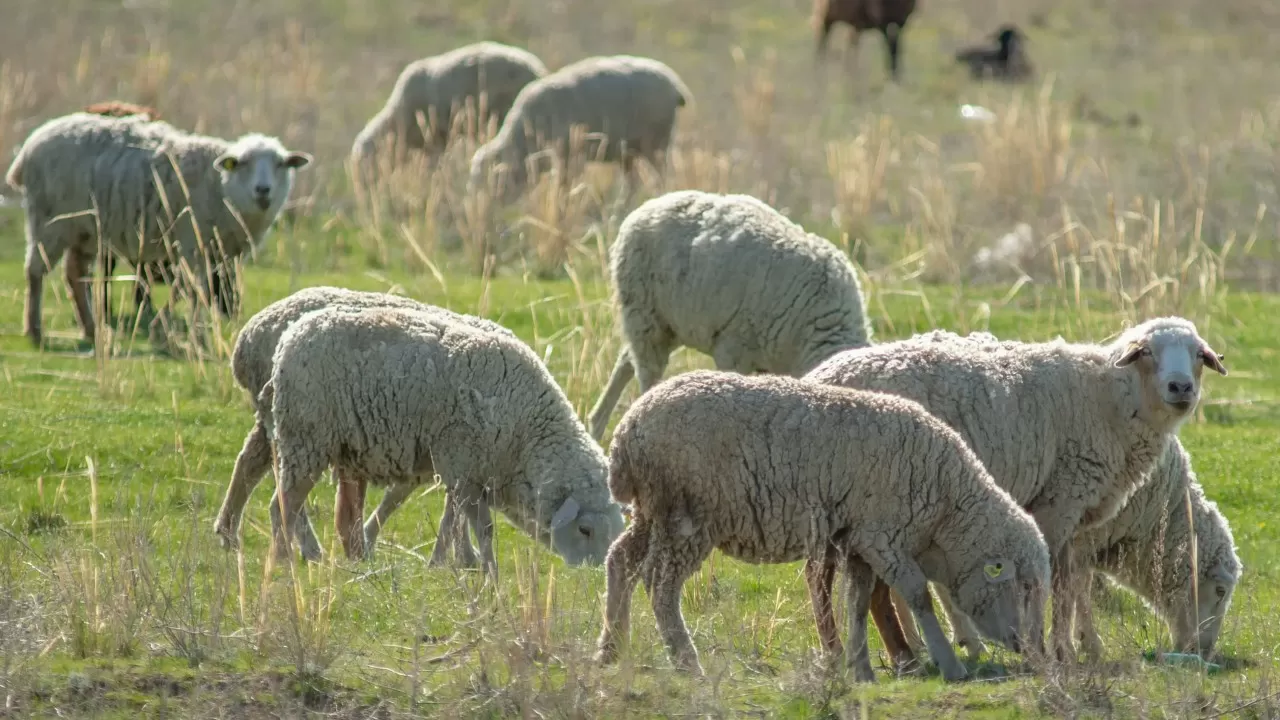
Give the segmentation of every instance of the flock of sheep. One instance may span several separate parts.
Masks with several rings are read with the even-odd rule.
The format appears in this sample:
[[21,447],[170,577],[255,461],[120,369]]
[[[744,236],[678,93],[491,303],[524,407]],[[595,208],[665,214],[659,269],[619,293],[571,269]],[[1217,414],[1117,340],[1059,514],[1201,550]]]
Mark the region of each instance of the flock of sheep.
[[[856,270],[845,253],[755,198],[689,190],[648,199],[627,216],[610,251],[609,275],[624,348],[585,425],[534,350],[498,323],[391,295],[319,286],[298,291],[255,314],[239,333],[230,364],[255,413],[214,527],[227,547],[237,546],[243,510],[254,487],[273,468],[277,489],[270,506],[274,553],[288,559],[293,541],[308,561],[323,555],[303,502],[328,467],[336,483],[335,528],[348,558],[369,558],[382,526],[415,489],[438,476],[448,490],[431,563],[477,564],[496,577],[491,509],[571,563],[606,566],[607,588],[597,659],[612,663],[628,641],[630,596],[643,579],[665,645],[679,668],[701,669],[680,609],[681,587],[714,549],[756,564],[803,561],[818,635],[826,652],[843,653],[830,596],[837,570],[847,578],[847,660],[858,680],[872,681],[865,622],[870,613],[897,668],[909,668],[923,648],[949,681],[967,676],[951,642],[982,652],[982,638],[1031,657],[1046,656],[1044,612],[1052,602],[1051,652],[1074,658],[1074,622],[1090,654],[1102,651],[1088,603],[1094,569],[1131,588],[1168,622],[1178,649],[1211,653],[1242,570],[1227,521],[1202,491],[1176,433],[1198,404],[1204,368],[1227,375],[1222,359],[1184,318],[1148,319],[1107,344],[1027,343],[938,330],[896,342],[873,343]],[[39,346],[41,279],[63,257],[79,323],[90,340],[95,326],[86,282],[101,250],[232,313],[235,259],[263,241],[310,156],[257,133],[231,141],[187,133],[140,109],[106,105],[51,120],[31,133],[7,173],[8,184],[23,191],[27,223],[27,334]],[[501,128],[472,158],[472,182],[524,187],[545,154],[582,129],[599,144],[594,156],[630,168],[637,159],[661,164],[679,109],[693,98],[674,71],[658,61],[630,56],[587,58],[552,73],[523,49],[482,42],[407,66],[385,106],[355,138],[352,165],[366,178],[382,149],[439,151],[459,108],[478,100]],[[682,345],[712,356],[717,369],[663,379],[670,353]],[[634,377],[641,393],[617,424],[607,455],[600,444],[622,392]],[[363,500],[371,483],[387,490],[367,521]],[[933,608],[931,583],[949,619],[953,638],[946,638]]]

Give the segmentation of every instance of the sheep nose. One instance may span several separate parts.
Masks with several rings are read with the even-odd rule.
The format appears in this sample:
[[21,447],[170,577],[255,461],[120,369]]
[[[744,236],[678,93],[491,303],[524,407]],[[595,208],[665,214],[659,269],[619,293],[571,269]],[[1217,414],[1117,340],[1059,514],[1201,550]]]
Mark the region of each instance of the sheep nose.
[[254,188],[257,195],[262,196],[268,196],[271,190],[271,187],[267,185],[258,185]]
[[1190,394],[1193,389],[1193,383],[1189,381],[1180,382],[1178,381],[1170,381],[1167,386],[1169,392],[1173,394],[1182,395]]

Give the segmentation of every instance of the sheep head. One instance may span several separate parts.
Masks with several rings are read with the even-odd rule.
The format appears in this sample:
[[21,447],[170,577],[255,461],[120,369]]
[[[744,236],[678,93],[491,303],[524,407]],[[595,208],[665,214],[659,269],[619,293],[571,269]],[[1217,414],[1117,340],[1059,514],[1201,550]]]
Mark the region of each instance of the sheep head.
[[1184,318],[1168,317],[1149,320],[1125,332],[1112,346],[1113,365],[1117,368],[1133,368],[1139,373],[1143,388],[1145,410],[1157,416],[1166,416],[1176,425],[1190,415],[1200,398],[1202,370],[1207,366],[1225,376],[1228,372],[1223,362],[1224,356],[1218,353],[1198,334],[1194,324]]
[[242,136],[214,161],[214,167],[220,174],[224,195],[241,214],[273,217],[282,208],[292,189],[295,172],[311,163],[312,156],[303,152],[289,152],[277,139],[254,133]]

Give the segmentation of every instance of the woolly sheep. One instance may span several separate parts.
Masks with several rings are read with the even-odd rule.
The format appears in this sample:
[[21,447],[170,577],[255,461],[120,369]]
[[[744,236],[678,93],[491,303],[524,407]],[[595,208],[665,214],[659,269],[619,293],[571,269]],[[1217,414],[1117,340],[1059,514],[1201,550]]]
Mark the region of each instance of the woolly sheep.
[[501,197],[506,199],[518,193],[528,182],[526,162],[546,147],[551,146],[560,158],[567,160],[574,128],[587,132],[586,156],[594,161],[619,163],[629,175],[637,158],[644,158],[660,170],[671,139],[678,109],[693,101],[693,95],[673,69],[654,59],[625,55],[590,57],[571,64],[528,84],[519,92],[497,135],[474,153],[471,165],[470,186],[479,188],[491,166],[497,166],[503,179]]
[[642,573],[658,627],[677,666],[700,673],[701,666],[680,612],[680,595],[683,584],[714,548],[749,563],[776,563],[840,556],[849,576],[849,662],[859,681],[874,681],[866,641],[866,613],[875,576],[884,577],[912,600],[935,662],[949,681],[967,674],[944,638],[928,603],[927,578],[952,587],[958,602],[992,638],[1018,652],[1025,638],[1036,638],[1049,578],[1049,553],[1031,517],[998,487],[958,435],[917,403],[885,394],[845,390],[778,375],[747,376],[721,371],[693,371],[665,381],[640,398],[624,415],[610,449],[609,487],[616,500],[632,505],[632,524],[611,546],[606,562],[607,600],[597,660],[613,663],[629,632],[630,598]]
[[[1181,317],[1151,319],[1126,331],[1109,344],[997,342],[989,335],[970,340],[945,331],[841,353],[830,358],[804,378],[812,381],[900,395],[923,403],[932,414],[957,429],[1004,488],[1037,519],[1053,558],[1053,600],[1056,618],[1066,617],[1074,563],[1071,542],[1077,533],[1110,520],[1148,476],[1169,438],[1192,413],[1200,395],[1201,374],[1205,365],[1225,375],[1222,359],[1197,332],[1193,323]],[[1065,656],[1071,647],[1068,623],[1053,623],[1056,650]]]
[[[443,319],[515,338],[508,329],[497,323],[387,293],[357,291],[334,287],[317,286],[300,290],[265,307],[251,318],[239,332],[231,359],[231,369],[236,382],[248,393],[255,412],[255,421],[237,458],[221,509],[214,524],[214,530],[226,548],[237,548],[243,509],[250,495],[270,467],[271,447],[262,416],[271,409],[258,403],[259,395],[271,376],[273,357],[281,335],[287,327],[308,312],[327,307],[365,308],[380,307],[412,309]],[[354,559],[371,553],[379,533],[389,516],[417,486],[416,481],[390,485],[372,517],[361,525],[367,477],[336,477],[335,526],[347,556]],[[452,541],[459,542],[456,550],[459,563],[468,566],[475,563],[473,548],[464,533],[460,539],[455,536],[455,510],[452,495],[446,492],[446,503],[431,564],[441,564]],[[319,545],[302,506],[298,529],[305,537],[299,541],[303,547]]]
[[891,78],[895,80],[899,77],[899,55],[901,34],[910,16],[915,10],[916,0],[815,0],[812,18],[817,29],[816,51],[820,59],[825,53],[829,34],[834,25],[842,22],[851,26],[851,47],[856,50],[859,38],[864,30],[878,29],[885,37],[888,55],[888,62]]
[[669,193],[644,203],[625,218],[611,251],[610,268],[614,298],[625,342],[607,385],[589,415],[592,435],[602,439],[610,414],[633,375],[638,377],[641,394],[662,379],[671,351],[683,345],[713,356],[717,369],[749,374],[759,372],[800,376],[837,351],[869,344],[871,335],[857,273],[846,255],[826,240],[808,232],[760,200],[746,195],[723,195],[691,190]]
[[186,285],[188,270],[201,297],[208,299],[213,271],[263,241],[292,188],[295,171],[311,162],[310,154],[287,151],[277,139],[258,134],[245,135],[234,142],[183,132],[164,122],[150,122],[144,116],[111,117],[88,113],[74,113],[48,121],[31,133],[7,172],[7,183],[25,193],[27,232],[26,270],[28,283],[25,332],[38,346],[41,338],[40,304],[43,276],[68,252],[66,275],[74,289],[73,300],[86,339],[93,340],[94,328],[85,279],[100,238],[115,252],[137,267],[164,259],[186,266],[181,281]]
[[368,179],[376,161],[376,146],[384,138],[393,137],[398,159],[408,150],[417,150],[429,154],[444,151],[456,113],[461,111],[469,99],[475,103],[477,113],[482,110],[501,124],[520,90],[534,80],[547,74],[547,69],[540,59],[526,50],[499,43],[486,41],[460,47],[445,53],[409,63],[400,74],[385,105],[364,127],[356,137],[352,149],[352,160]]
[[[288,555],[288,538],[295,535],[301,504],[325,467],[335,465],[343,475],[387,483],[403,483],[439,473],[478,536],[486,571],[497,576],[488,506],[493,505],[515,524],[573,564],[600,564],[611,541],[622,531],[623,518],[606,485],[607,462],[544,365],[527,345],[505,333],[488,332],[413,309],[328,307],[305,314],[285,330],[276,346],[271,377],[258,401],[272,409],[265,417],[275,453],[280,502],[271,503],[271,516],[277,555]],[[320,547],[301,547],[305,558],[320,558]]]

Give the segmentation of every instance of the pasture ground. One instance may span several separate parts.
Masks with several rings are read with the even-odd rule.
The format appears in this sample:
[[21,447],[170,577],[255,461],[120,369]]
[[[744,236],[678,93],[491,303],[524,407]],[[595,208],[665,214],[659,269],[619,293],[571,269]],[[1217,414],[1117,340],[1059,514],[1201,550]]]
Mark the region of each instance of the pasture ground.
[[[824,73],[816,72],[803,0],[641,0],[607,7],[580,0],[187,2],[59,0],[4,9],[0,37],[0,145],[6,153],[43,119],[110,96],[155,104],[171,122],[226,136],[257,128],[317,155],[294,195],[298,202],[244,274],[244,314],[221,327],[210,353],[167,356],[122,331],[92,354],[80,347],[59,270],[45,284],[47,348],[35,353],[22,335],[22,211],[0,208],[0,717],[507,717],[731,716],[806,717],[1272,717],[1276,715],[1278,468],[1280,296],[1275,293],[1280,107],[1274,81],[1280,13],[1264,0],[1063,3],[925,2],[906,35],[903,83],[885,84],[879,38],[867,35],[855,70],[838,35]],[[683,75],[698,99],[681,123],[667,178],[648,177],[636,200],[682,186],[757,194],[847,250],[861,265],[877,340],[935,328],[991,331],[1005,338],[1098,340],[1152,314],[1186,314],[1227,358],[1230,377],[1211,377],[1197,417],[1180,433],[1208,494],[1229,517],[1246,570],[1219,643],[1224,671],[1213,675],[1143,663],[1141,653],[1168,643],[1163,624],[1123,591],[1099,599],[1107,661],[1041,676],[945,685],[935,676],[855,686],[820,662],[800,566],[750,566],[717,555],[685,586],[684,611],[710,677],[696,682],[670,672],[642,589],[637,592],[630,662],[603,670],[588,662],[600,624],[602,572],[571,568],[499,522],[500,584],[485,587],[476,573],[427,569],[442,491],[419,491],[392,519],[370,564],[335,559],[329,483],[318,485],[309,509],[330,555],[321,565],[266,568],[268,481],[249,502],[242,554],[222,550],[210,528],[252,415],[226,364],[236,327],[260,307],[298,288],[321,283],[398,292],[505,323],[541,354],[581,414],[591,405],[618,351],[601,261],[618,225],[616,182],[606,168],[562,195],[548,182],[513,207],[498,209],[463,191],[471,133],[434,166],[401,169],[370,203],[355,195],[340,165],[358,128],[380,105],[402,63],[484,37],[527,46],[554,68],[588,54],[628,52],[658,56]],[[1042,78],[1028,88],[979,87],[949,62],[950,52],[1010,19],[1025,27]],[[972,259],[1020,221],[1032,227],[1034,242],[1007,265],[984,269]],[[966,123],[956,106],[967,101],[995,111],[992,124]],[[709,365],[709,359],[682,351],[669,372]]]

